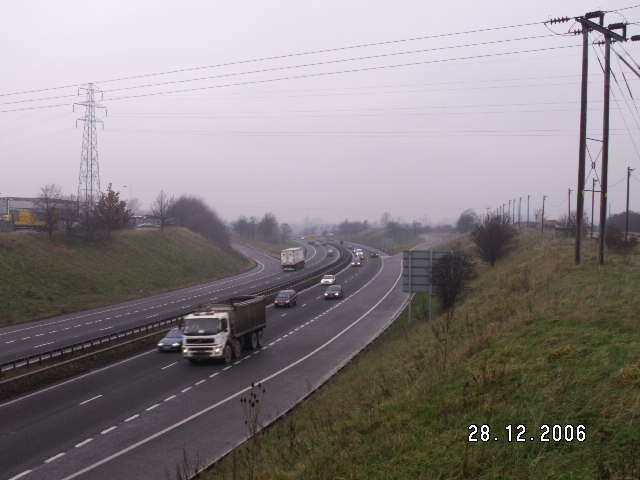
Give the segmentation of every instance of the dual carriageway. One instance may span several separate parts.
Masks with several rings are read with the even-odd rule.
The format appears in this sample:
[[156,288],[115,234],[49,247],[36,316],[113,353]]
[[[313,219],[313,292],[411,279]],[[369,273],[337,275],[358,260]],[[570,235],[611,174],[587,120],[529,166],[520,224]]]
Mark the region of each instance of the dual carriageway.
[[[324,288],[318,284],[299,292],[298,306],[288,309],[268,308],[263,349],[247,352],[229,364],[209,363],[193,366],[178,354],[160,354],[153,344],[144,353],[0,404],[0,416],[3,420],[0,435],[0,479],[120,479],[125,471],[129,478],[168,479],[189,458],[190,468],[201,468],[219,459],[248,437],[239,399],[250,391],[252,384],[260,382],[265,390],[262,407],[265,423],[273,421],[303,400],[345,365],[393,322],[408,300],[401,287],[401,255],[367,258],[360,268],[346,267],[336,275],[345,292],[345,299],[337,301],[324,301]],[[326,247],[310,247],[306,269],[298,272],[282,272],[279,261],[260,253],[239,247],[258,264],[251,272],[206,284],[108,307],[0,329],[1,361],[22,356],[31,349],[47,348],[98,336],[103,329],[120,330],[185,311],[195,305],[274,288],[313,270],[321,270],[338,259],[326,256]]]

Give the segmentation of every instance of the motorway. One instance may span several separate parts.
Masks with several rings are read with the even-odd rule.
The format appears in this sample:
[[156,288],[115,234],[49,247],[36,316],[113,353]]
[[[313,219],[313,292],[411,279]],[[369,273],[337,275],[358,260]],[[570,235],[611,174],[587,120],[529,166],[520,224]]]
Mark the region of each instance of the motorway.
[[176,316],[195,309],[200,304],[210,303],[242,293],[256,292],[278,284],[288,279],[303,275],[311,269],[318,268],[334,261],[338,258],[326,258],[326,248],[308,246],[308,255],[307,268],[296,272],[282,272],[279,261],[262,253],[237,245],[236,248],[256,261],[256,267],[248,272],[220,280],[118,304],[2,328],[0,330],[0,363],[20,358],[128,329],[151,322],[156,319]]
[[[0,478],[29,480],[138,478],[159,479],[175,478],[176,469],[186,463],[193,469],[209,464],[230,451],[248,436],[240,398],[248,395],[252,383],[260,382],[266,391],[262,400],[262,421],[267,424],[301,401],[343,366],[387,327],[408,299],[401,289],[401,255],[392,257],[367,258],[362,267],[348,267],[337,275],[345,290],[344,301],[323,300],[324,287],[316,286],[301,292],[297,307],[277,310],[269,306],[263,347],[227,365],[215,363],[192,366],[177,354],[161,354],[154,348],[137,356],[4,403],[0,407],[3,428],[0,433]],[[278,262],[267,257],[258,259],[261,270],[208,284],[205,295],[202,285],[190,293],[220,298],[265,288],[263,279],[278,283],[277,277],[293,274],[280,272]],[[319,265],[327,261],[325,251],[320,247],[311,254]],[[48,322],[43,322],[44,329],[59,328]]]

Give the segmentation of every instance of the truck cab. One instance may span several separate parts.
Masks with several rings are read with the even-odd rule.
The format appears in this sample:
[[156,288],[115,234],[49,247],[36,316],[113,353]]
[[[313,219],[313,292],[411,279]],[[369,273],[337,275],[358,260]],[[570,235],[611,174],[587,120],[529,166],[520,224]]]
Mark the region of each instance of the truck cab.
[[[229,331],[229,317],[227,312],[195,312],[184,317],[183,322],[183,356],[188,359],[195,361],[203,359],[224,359],[225,352],[224,351],[225,347],[228,343]],[[233,354],[233,350],[227,353]]]
[[223,303],[218,303],[205,306],[183,317],[182,355],[192,363],[204,360],[221,359],[227,364],[234,358],[240,358],[243,348],[252,349],[258,348],[262,345],[263,331],[266,326],[266,301],[263,295],[247,295],[229,298]]

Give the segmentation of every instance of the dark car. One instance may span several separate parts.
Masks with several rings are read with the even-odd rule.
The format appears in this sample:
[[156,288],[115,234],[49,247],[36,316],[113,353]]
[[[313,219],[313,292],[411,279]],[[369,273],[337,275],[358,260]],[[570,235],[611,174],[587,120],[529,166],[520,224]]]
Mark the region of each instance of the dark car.
[[357,266],[361,266],[362,262],[361,258],[356,256],[357,257],[354,257],[351,263],[351,265],[355,267]]
[[158,349],[160,352],[173,351],[180,351],[182,346],[182,330],[179,328],[172,328],[157,344]]
[[341,285],[330,285],[326,290],[324,294],[324,298],[327,299],[341,299],[344,297],[344,293],[342,288]]
[[370,252],[370,258],[378,258],[380,255],[376,252],[372,252],[374,251]]
[[282,290],[278,292],[274,300],[274,308],[283,307],[292,307],[297,305],[297,297],[298,295],[296,291],[292,289],[288,289],[286,290]]

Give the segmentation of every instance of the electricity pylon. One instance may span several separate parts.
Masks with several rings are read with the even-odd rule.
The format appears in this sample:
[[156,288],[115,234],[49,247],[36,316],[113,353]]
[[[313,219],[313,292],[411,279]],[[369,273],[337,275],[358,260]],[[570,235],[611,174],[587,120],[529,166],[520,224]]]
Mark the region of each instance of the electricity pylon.
[[97,95],[102,101],[102,92],[91,82],[87,87],[80,88],[78,92],[79,96],[81,90],[86,91],[86,98],[84,102],[79,102],[73,105],[85,106],[85,116],[76,120],[84,122],[80,168],[78,188],[78,201],[80,214],[86,218],[92,211],[100,196],[100,181],[98,155],[96,124],[104,122],[96,118],[96,108],[105,108],[97,103]]

